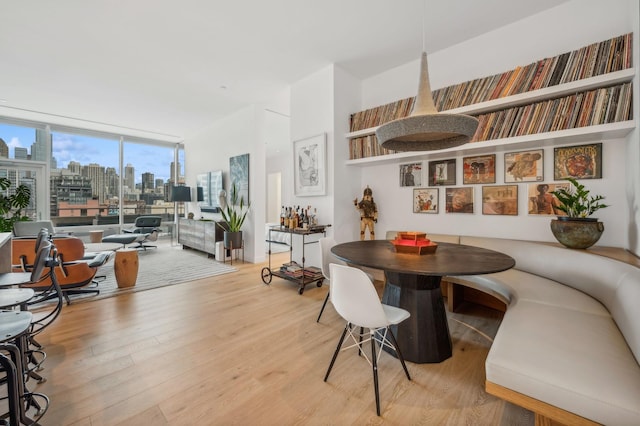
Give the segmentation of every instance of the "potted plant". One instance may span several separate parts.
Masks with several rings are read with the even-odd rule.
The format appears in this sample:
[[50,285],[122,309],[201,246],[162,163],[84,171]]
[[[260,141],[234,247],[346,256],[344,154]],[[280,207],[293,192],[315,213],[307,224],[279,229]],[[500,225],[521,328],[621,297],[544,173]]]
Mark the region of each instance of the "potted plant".
[[590,247],[598,241],[604,230],[604,224],[597,219],[589,217],[600,209],[608,207],[609,206],[601,202],[605,197],[601,195],[590,195],[590,190],[587,189],[574,178],[566,178],[571,184],[570,189],[562,188],[551,192],[562,203],[556,208],[566,214],[566,216],[559,216],[551,222],[551,228],[552,232],[558,241],[567,247],[583,249]]
[[250,208],[250,203],[247,199],[246,204],[243,196],[239,196],[235,181],[231,186],[229,198],[225,191],[221,190],[219,194],[220,210],[223,221],[216,223],[224,229],[224,245],[226,249],[237,248],[241,248],[243,244],[242,232],[241,228],[245,220]]
[[[29,187],[25,185],[19,185],[16,189],[14,193],[8,196],[0,193],[0,232],[13,232],[13,223],[20,221],[29,221],[28,217],[23,215],[22,210],[26,208],[30,204],[31,191]],[[8,178],[2,177],[0,179],[0,190],[5,191],[11,186],[12,182]]]

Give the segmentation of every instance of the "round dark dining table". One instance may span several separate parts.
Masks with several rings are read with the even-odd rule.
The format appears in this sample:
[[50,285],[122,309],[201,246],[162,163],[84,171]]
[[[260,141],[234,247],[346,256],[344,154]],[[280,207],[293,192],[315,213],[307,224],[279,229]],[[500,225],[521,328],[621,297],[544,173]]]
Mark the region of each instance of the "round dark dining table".
[[382,299],[383,303],[405,309],[410,312],[411,317],[398,325],[394,330],[401,351],[406,360],[416,363],[435,363],[444,361],[452,356],[452,345],[442,293],[440,288],[441,278],[447,275],[470,275],[494,273],[510,269],[515,265],[515,260],[506,254],[478,247],[449,243],[439,243],[435,253],[422,255],[397,253],[389,240],[366,240],[337,244],[331,249],[332,253],[340,259],[350,264],[384,270],[386,279]]

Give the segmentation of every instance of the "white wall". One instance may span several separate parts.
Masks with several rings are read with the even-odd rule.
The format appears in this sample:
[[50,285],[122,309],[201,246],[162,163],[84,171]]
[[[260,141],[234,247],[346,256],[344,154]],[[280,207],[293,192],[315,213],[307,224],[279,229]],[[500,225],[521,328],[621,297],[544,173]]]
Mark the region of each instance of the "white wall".
[[[576,0],[445,50],[429,54],[429,70],[433,89],[501,72],[589,44],[636,30],[638,19],[637,4],[632,0],[620,0],[605,2],[594,0]],[[526,184],[519,184],[519,213],[518,217],[502,216],[483,216],[480,211],[481,185],[474,185],[476,214],[445,214],[442,207],[438,215],[412,214],[412,188],[400,188],[398,180],[398,164],[377,165],[361,167],[361,186],[371,185],[379,211],[378,238],[383,238],[385,230],[407,229],[424,230],[428,232],[494,236],[549,241],[555,241],[549,229],[550,217],[528,216],[526,206]],[[596,139],[592,142],[603,142],[603,179],[583,181],[592,192],[606,194],[606,202],[613,207],[599,211],[596,216],[605,223],[606,230],[598,244],[628,247],[629,224],[632,213],[638,214],[638,207],[629,207],[639,190],[635,188],[627,195],[627,187],[638,187],[638,176],[633,176],[633,182],[626,181],[630,176],[625,169],[628,145],[637,146],[637,130],[626,140],[603,141]],[[391,70],[362,82],[362,104],[360,110],[416,95],[417,89],[419,51],[414,62]],[[545,151],[545,182],[553,181],[553,147],[541,144]],[[497,184],[503,183],[503,151],[497,153]],[[459,153],[457,183],[462,184],[461,157],[471,154]],[[440,205],[444,200],[444,188],[440,189]],[[425,154],[424,169],[430,154]],[[636,32],[634,46],[638,46],[638,37]],[[637,103],[637,80],[634,96]],[[639,168],[636,155],[635,169]]]
[[[195,186],[196,176],[201,173],[214,170],[223,170],[225,188],[229,189],[229,158],[235,156],[249,153],[249,187],[251,208],[243,228],[245,251],[245,259],[250,262],[260,262],[265,260],[264,239],[266,177],[265,154],[264,143],[260,143],[264,137],[264,108],[256,105],[242,110],[224,119],[214,123],[209,127],[185,140],[185,155],[186,185]],[[192,201],[189,205],[189,211],[193,211],[196,218],[201,216],[211,219],[221,219],[221,215],[213,213],[201,213],[196,203]]]

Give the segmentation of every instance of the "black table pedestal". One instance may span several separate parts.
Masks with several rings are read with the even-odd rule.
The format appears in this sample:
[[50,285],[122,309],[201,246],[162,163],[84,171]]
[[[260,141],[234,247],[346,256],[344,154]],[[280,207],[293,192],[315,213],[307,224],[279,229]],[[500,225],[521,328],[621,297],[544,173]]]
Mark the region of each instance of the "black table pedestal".
[[386,304],[399,307],[411,312],[411,317],[398,325],[392,328],[397,339],[400,349],[405,360],[417,363],[439,363],[452,356],[452,344],[449,332],[447,317],[440,286],[441,277],[390,272],[386,272],[387,281],[385,285],[382,301]]

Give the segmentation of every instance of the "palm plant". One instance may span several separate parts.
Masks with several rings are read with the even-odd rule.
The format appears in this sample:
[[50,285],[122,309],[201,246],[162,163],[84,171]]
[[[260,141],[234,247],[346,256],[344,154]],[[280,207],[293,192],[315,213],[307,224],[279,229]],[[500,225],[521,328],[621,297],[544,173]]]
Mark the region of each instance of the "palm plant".
[[239,196],[235,181],[231,186],[229,199],[226,198],[226,193],[219,195],[221,210],[221,215],[226,226],[225,230],[231,232],[236,232],[240,231],[250,208],[250,202],[247,200],[246,204],[243,196]]
[[605,198],[602,195],[590,196],[590,191],[588,190],[574,178],[570,177],[566,179],[573,185],[570,189],[562,188],[552,192],[562,204],[556,208],[566,213],[569,218],[585,218],[591,215],[599,209],[608,207],[608,205],[599,202]]
[[[12,232],[14,223],[20,221],[26,221],[30,219],[22,214],[22,210],[29,206],[31,195],[31,191],[29,187],[25,185],[19,185],[13,194],[7,195],[0,193],[0,232]],[[0,177],[0,190],[4,192],[9,189],[12,183],[8,178]]]

